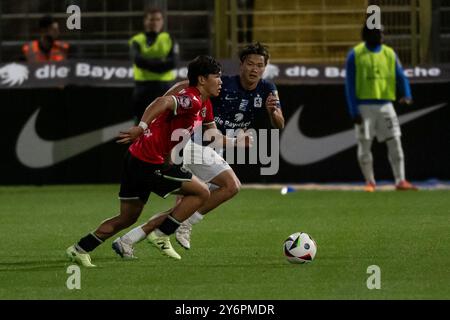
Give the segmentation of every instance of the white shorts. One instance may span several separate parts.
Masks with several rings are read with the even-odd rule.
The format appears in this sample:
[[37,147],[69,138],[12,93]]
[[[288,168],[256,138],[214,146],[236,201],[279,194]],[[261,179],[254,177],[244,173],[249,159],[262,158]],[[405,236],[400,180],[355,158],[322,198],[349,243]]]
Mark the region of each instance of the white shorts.
[[213,149],[207,146],[202,146],[194,143],[190,140],[186,145],[183,151],[183,163],[185,168],[186,168],[196,176],[205,182],[209,182],[221,173],[226,170],[231,170],[231,168],[227,162]]
[[384,104],[364,104],[358,106],[362,119],[361,125],[355,125],[356,136],[358,140],[372,140],[376,135],[378,142],[383,142],[388,139],[401,136],[400,125],[392,103],[389,102]]

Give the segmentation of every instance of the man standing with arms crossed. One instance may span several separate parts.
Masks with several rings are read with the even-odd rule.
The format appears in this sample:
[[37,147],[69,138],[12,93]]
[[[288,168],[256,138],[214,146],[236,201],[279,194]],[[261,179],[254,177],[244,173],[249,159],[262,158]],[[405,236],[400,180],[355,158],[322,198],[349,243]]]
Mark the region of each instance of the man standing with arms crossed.
[[162,12],[158,9],[150,9],[145,12],[143,21],[144,31],[132,37],[129,42],[130,48],[130,54],[133,65],[133,69],[135,86],[132,97],[132,108],[133,115],[138,122],[141,118],[148,104],[156,98],[161,96],[169,89],[171,84],[175,79],[175,69],[178,52],[178,46],[167,32],[163,31],[164,19]]
[[393,49],[383,44],[383,29],[370,29],[365,25],[362,30],[363,42],[354,47],[348,55],[346,65],[346,80],[345,84],[348,109],[355,125],[358,148],[358,161],[366,182],[365,191],[370,192],[375,191],[376,185],[373,168],[373,160],[371,150],[372,141],[376,135],[378,142],[386,142],[388,150],[388,156],[395,180],[396,190],[416,190],[418,189],[405,179],[404,156],[400,138],[401,134],[399,122],[392,102],[396,100],[396,90],[400,93],[399,103],[403,105],[412,105],[412,99],[411,92],[408,80],[405,76],[398,58]]

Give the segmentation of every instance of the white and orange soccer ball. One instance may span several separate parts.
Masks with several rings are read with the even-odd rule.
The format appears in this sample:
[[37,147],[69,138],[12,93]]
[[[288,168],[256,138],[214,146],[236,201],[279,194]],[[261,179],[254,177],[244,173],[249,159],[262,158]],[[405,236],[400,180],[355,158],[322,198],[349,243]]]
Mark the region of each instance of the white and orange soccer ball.
[[313,238],[306,233],[302,232],[298,232],[291,235],[285,240],[283,248],[284,249],[284,253],[288,261],[292,263],[302,264],[311,262],[315,258],[317,250],[317,246]]

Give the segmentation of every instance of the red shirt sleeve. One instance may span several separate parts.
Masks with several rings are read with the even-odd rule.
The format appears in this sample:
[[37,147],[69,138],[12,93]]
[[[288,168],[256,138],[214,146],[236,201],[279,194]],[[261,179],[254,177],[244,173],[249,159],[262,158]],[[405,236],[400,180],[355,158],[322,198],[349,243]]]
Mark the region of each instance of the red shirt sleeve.
[[213,109],[211,101],[208,99],[205,104],[206,108],[206,115],[203,121],[204,124],[212,123],[215,121],[214,118]]
[[177,106],[176,107],[174,111],[175,115],[180,115],[188,113],[197,113],[199,110],[201,106],[201,101],[194,95],[189,92],[183,92],[174,96],[176,101]]

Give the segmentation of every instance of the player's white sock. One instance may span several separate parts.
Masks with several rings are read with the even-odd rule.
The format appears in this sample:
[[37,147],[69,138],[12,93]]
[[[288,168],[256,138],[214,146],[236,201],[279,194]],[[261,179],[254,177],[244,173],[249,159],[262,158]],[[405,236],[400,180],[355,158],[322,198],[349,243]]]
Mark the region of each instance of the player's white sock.
[[188,218],[189,223],[193,225],[198,223],[205,217],[197,211],[192,215],[192,216]]
[[207,183],[208,187],[210,191],[213,191],[220,188],[221,187],[213,183]]
[[366,181],[366,182],[370,182],[375,183],[374,173],[373,168],[373,160],[371,150],[372,140],[367,140],[363,139],[365,140],[359,140],[358,143],[357,153],[358,155],[358,160],[361,170]]
[[167,234],[166,234],[157,228],[157,230],[156,228],[153,232],[159,237],[167,236]]
[[74,245],[74,246],[77,252],[84,254],[89,253],[87,252],[77,244]]
[[396,184],[405,179],[404,155],[401,143],[400,137],[396,137],[386,141],[388,152],[388,156],[391,166],[395,180]]
[[144,239],[145,239],[146,235],[142,228],[142,225],[133,229],[120,238],[123,239],[121,240],[129,244],[134,244],[139,242]]

